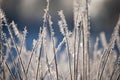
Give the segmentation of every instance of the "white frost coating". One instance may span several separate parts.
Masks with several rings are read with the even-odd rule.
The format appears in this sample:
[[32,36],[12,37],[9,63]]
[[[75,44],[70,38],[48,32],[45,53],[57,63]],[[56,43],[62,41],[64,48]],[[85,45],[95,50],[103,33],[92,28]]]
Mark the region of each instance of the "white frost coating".
[[14,21],[12,21],[11,25],[14,31],[15,35],[19,38],[19,32],[16,25]]
[[103,32],[101,33],[100,34],[100,38],[103,44],[104,49],[106,49],[107,45],[108,45],[107,42],[106,37],[104,32]]
[[54,31],[53,26],[52,26],[53,24],[50,14],[49,17],[49,24],[51,33],[51,37],[54,37],[54,33],[55,35]]
[[64,37],[62,41],[61,41],[56,49],[56,53],[57,52],[63,47],[61,46],[65,43],[65,39]]
[[59,21],[58,24],[60,28],[60,32],[62,33],[62,35],[66,34],[64,32],[63,24],[62,21]]
[[[26,27],[24,27],[24,29],[23,33],[24,37],[25,37],[26,37],[28,32]],[[25,39],[26,39],[27,38],[25,38]]]
[[68,38],[69,36],[69,32],[67,23],[65,17],[63,13],[63,10],[59,10],[61,11],[58,11],[58,15],[59,15],[61,20],[58,22],[58,24],[60,28],[61,33]]
[[37,42],[34,38],[33,41],[33,48],[34,48]]
[[110,39],[110,41],[107,47],[108,48],[104,50],[103,53],[100,64],[98,71],[98,79],[101,79],[103,74],[104,69],[106,66],[106,64],[109,59],[110,54],[113,52],[113,47],[114,49],[115,42],[117,39],[117,35],[119,34],[120,24],[120,17],[118,21],[118,22],[115,27]]
[[67,25],[64,14],[63,15],[63,10],[59,10],[61,11],[58,11],[58,14],[63,22],[63,26],[66,27]]
[[[76,34],[75,36],[74,32],[70,32],[68,29],[67,21],[66,23],[65,17],[62,10],[58,12],[59,16],[60,16],[60,20],[58,23],[61,30],[62,36],[63,34],[63,39],[59,44],[55,42],[54,46],[58,45],[56,49],[55,49],[57,56],[57,62],[59,78],[61,80],[70,80],[70,66],[71,64],[71,73],[73,74],[72,79],[74,76],[74,64],[73,58],[74,60],[74,55],[69,54],[70,56],[70,63],[69,62],[68,57],[68,52],[70,53],[74,53],[74,37],[76,36],[76,47],[75,45],[76,50],[79,50],[79,55],[75,57],[79,57],[78,60],[78,68],[76,67],[78,71],[77,79],[80,80],[82,76],[83,79],[83,70],[84,68],[85,71],[87,62],[86,60],[86,54],[88,49],[89,33],[89,27],[87,21],[88,18],[85,9],[85,5],[83,5],[83,6],[76,3],[74,7],[76,7],[76,11],[74,11],[74,13],[76,12],[75,22],[76,26],[80,26],[80,31],[82,32],[79,32],[79,28],[76,28]],[[28,80],[34,80],[36,77],[36,73],[37,65],[39,61],[38,59],[39,57],[41,46],[41,42],[42,44],[42,54],[40,63],[39,68],[39,73],[38,80],[41,80],[42,77],[45,76],[44,80],[56,80],[56,71],[55,67],[53,49],[52,45],[53,45],[51,38],[52,37],[54,37],[53,23],[51,17],[49,13],[49,0],[47,0],[47,7],[45,10],[43,25],[43,29],[40,29],[37,39],[33,39],[33,42],[29,44],[33,45],[34,52],[33,50],[28,50],[24,43],[20,57],[21,56],[25,70],[27,68],[32,51],[33,51],[33,54],[29,68],[27,76],[28,78]],[[113,69],[114,63],[117,56],[118,51],[117,53],[114,49],[113,51],[114,45],[115,44],[117,44],[119,47],[119,43],[120,37],[118,33],[119,33],[119,21],[118,24],[113,33],[111,38],[110,43],[107,44],[106,41],[105,36],[103,35],[97,38],[94,46],[94,50],[91,52],[94,53],[90,56],[92,57],[90,60],[90,69],[91,67],[90,76],[91,76],[90,80],[98,80],[97,75],[100,63],[103,50],[103,48],[105,48],[106,50],[105,56],[106,55],[108,55],[110,50],[111,53],[108,58],[106,66],[101,80],[109,80],[109,78]],[[14,22],[11,23],[13,24],[12,26],[16,37],[19,33],[22,37],[23,38],[18,38],[23,42],[25,42],[27,34],[27,30],[25,26],[24,31],[23,30],[21,35],[19,32],[20,32],[17,28]],[[7,51],[6,51],[5,60],[6,62],[9,56],[9,51],[14,52],[13,49],[9,50],[6,41],[3,41],[4,45],[5,46]],[[15,62],[18,63],[21,68],[19,68],[21,77],[25,79],[25,74],[24,76],[23,72],[18,56],[16,57],[15,58]],[[10,48],[14,48],[12,39],[7,36],[6,35],[6,39],[10,45]],[[7,68],[6,70],[6,78],[9,79],[11,75],[8,70]],[[18,49],[20,49],[22,44],[20,43],[15,40],[16,46],[17,44]],[[51,36],[49,36],[47,28],[49,26],[51,30]],[[9,65],[9,66],[11,70],[14,66],[14,65],[7,62]],[[82,28],[78,23],[80,22],[80,20],[83,25]],[[85,60],[85,64],[83,69],[83,67],[83,60]],[[12,37],[12,32],[11,31],[10,35],[13,39],[14,37],[13,35]],[[85,54],[84,59],[83,58],[83,50]],[[2,59],[0,55],[0,63]],[[98,46],[103,45],[102,48]],[[80,41],[79,43],[79,38],[81,38]],[[105,61],[106,61],[106,59],[102,59]],[[77,1],[81,1],[81,0],[77,0]],[[82,0],[84,2],[86,0]],[[2,14],[0,11],[0,15]],[[64,47],[64,44],[65,45],[67,46]],[[87,75],[86,77],[89,79]],[[56,38],[54,41],[57,40]],[[107,49],[105,47],[106,47],[109,49]],[[106,58],[106,57],[107,56],[103,57]],[[2,75],[1,72],[0,75]],[[78,35],[81,34],[80,36]],[[84,41],[82,40],[85,39]],[[116,43],[114,42],[117,41]],[[80,44],[79,46],[77,45]],[[49,68],[50,70],[47,69]],[[43,43],[42,41],[43,39]],[[36,44],[36,48],[35,46]]]

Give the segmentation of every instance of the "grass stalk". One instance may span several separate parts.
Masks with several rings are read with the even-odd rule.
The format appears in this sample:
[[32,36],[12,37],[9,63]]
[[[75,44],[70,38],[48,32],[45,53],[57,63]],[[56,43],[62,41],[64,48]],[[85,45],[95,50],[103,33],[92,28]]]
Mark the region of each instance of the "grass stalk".
[[3,80],[6,80],[5,68],[5,60],[3,54],[2,56],[2,67],[3,71],[2,69],[3,75]]
[[56,73],[57,80],[59,80],[58,67],[57,62],[57,58],[55,48],[54,38],[53,40],[54,36],[54,34],[52,26],[51,22],[52,23],[50,14],[49,16],[49,24],[51,35],[52,44],[52,48],[53,50],[55,63]]
[[34,47],[31,52],[30,58],[28,62],[28,65],[26,69],[26,76],[28,73],[29,69],[32,59],[33,55],[38,43],[39,43],[38,39]]
[[10,45],[4,35],[2,36],[4,37],[6,44],[7,42],[7,46],[9,49],[9,53],[12,59],[15,69],[20,80],[22,80],[20,73],[18,72],[19,68],[18,70],[17,66],[15,62],[15,59],[13,55],[10,51]]
[[120,80],[120,72],[119,75],[118,74],[117,80]]
[[67,48],[68,59],[69,67],[70,75],[70,79],[72,80],[72,73],[71,64],[71,60],[70,62],[71,58],[70,60],[70,54],[69,47],[68,40],[65,34]]
[[[58,46],[58,48],[57,48],[55,53],[57,53],[53,56],[55,57],[56,56],[59,49],[59,46],[60,46],[64,43],[65,39],[65,37],[62,41]],[[45,73],[43,77],[43,79],[46,77],[47,73],[49,70],[49,68],[48,68]],[[51,65],[53,63],[54,59],[55,58],[53,58],[49,65]]]
[[38,80],[38,75],[40,71],[39,70],[40,63],[42,51],[42,47],[43,41],[42,39],[40,46],[41,44],[40,49],[40,51],[38,59],[37,70],[36,76],[36,80]]
[[10,69],[7,63],[5,61],[6,66],[8,69],[8,70],[10,73],[13,80],[16,80],[15,76]]
[[75,31],[74,40],[74,80],[78,80],[76,78],[76,35],[77,29],[76,31],[76,27],[75,25],[75,29],[74,33]]
[[[107,48],[108,49],[105,49],[104,53],[103,51],[103,56],[102,56],[100,64],[98,71],[98,79],[101,80],[103,73],[104,70],[109,57],[110,52],[111,54],[113,47],[114,49],[115,41],[117,40],[117,36],[119,31],[120,20],[119,20],[115,28],[114,29],[113,33],[111,37],[110,42]],[[102,68],[101,70],[100,68],[101,66]]]
[[58,77],[58,73],[57,60],[55,51],[54,42],[54,41],[52,37],[52,42],[53,48],[54,58],[55,62],[56,72],[57,80],[59,80]]
[[[50,65],[48,61],[47,54],[46,57],[46,62],[48,69],[48,73],[49,71],[50,76],[52,76],[50,69]],[[44,78],[42,79],[44,80]],[[52,80],[52,78],[50,79]]]
[[[1,66],[2,70],[2,79],[5,80],[6,80],[5,67],[5,57],[3,51],[4,47],[3,46],[2,40],[0,38],[0,52],[1,56],[2,60],[1,58],[2,64]],[[1,32],[0,34],[1,35]],[[1,37],[2,36],[0,36],[0,37]]]
[[[79,55],[80,51],[79,53],[80,49],[80,43],[81,45],[80,41],[80,37],[81,39],[80,34],[80,28],[78,26],[78,34],[79,40],[78,38],[78,43],[77,56],[77,60],[76,64],[77,62],[76,67],[76,80],[78,79],[78,72],[79,70],[78,71],[79,67],[78,65],[79,61]],[[81,74],[80,72],[79,74]]]
[[23,70],[23,74],[24,72],[26,79],[27,77],[25,73],[25,69],[23,64],[22,59],[19,52],[17,45],[13,37],[12,33],[10,29],[10,25],[7,25],[7,22],[6,25],[8,29],[10,35],[10,39],[11,39],[15,47],[16,51],[18,55],[18,57],[20,60],[21,65]]

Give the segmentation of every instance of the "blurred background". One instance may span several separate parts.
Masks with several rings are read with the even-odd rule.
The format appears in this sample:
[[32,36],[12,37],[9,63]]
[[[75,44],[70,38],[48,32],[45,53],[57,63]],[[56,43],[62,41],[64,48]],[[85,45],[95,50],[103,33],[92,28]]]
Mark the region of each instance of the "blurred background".
[[[0,7],[2,8],[6,15],[8,21],[10,22],[13,20],[14,20],[20,30],[23,30],[24,27],[27,26],[28,32],[28,37],[27,42],[30,43],[31,43],[33,38],[37,38],[38,37],[34,35],[38,35],[40,25],[41,26],[42,26],[44,9],[46,8],[46,0],[0,0]],[[105,32],[108,40],[109,40],[111,34],[115,25],[116,25],[119,16],[120,10],[120,0],[91,0],[90,9],[89,7],[91,20],[91,39],[94,43],[95,37],[100,35],[98,34],[103,31]],[[52,15],[52,19],[54,23],[53,24],[55,31],[56,34],[54,35],[59,39],[57,40],[61,40],[61,38],[58,25],[57,23],[58,23],[59,16],[57,15],[59,10],[63,10],[68,24],[70,30],[73,30],[73,0],[50,0],[50,14]],[[28,48],[30,49],[33,48],[29,46]]]

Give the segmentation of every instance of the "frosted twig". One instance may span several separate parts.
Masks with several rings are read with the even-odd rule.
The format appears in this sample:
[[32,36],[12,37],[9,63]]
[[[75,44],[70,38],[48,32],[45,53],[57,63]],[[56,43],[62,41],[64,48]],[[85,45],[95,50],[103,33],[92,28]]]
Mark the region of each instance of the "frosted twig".
[[6,37],[5,36],[4,34],[3,37],[6,43],[7,43],[7,47],[9,48],[9,53],[12,59],[15,69],[20,80],[22,80],[20,73],[18,72],[19,68],[18,70],[17,66],[15,62],[15,59],[13,55],[10,51],[10,45]]
[[6,65],[13,79],[13,80],[17,80],[16,79],[14,75],[10,69],[7,63],[5,62]]
[[25,69],[23,64],[22,59],[19,52],[17,45],[13,37],[12,33],[10,29],[10,25],[7,25],[7,22],[6,24],[10,35],[10,37],[15,47],[16,51],[18,55],[18,57],[20,60],[20,62],[22,66],[23,71],[27,79],[27,77],[25,73]]
[[56,71],[57,80],[58,80],[58,71],[57,62],[57,57],[56,56],[55,45],[53,37],[54,39],[54,32],[52,26],[51,16],[49,14],[49,23],[51,35],[52,45],[54,56],[55,63]]
[[70,53],[68,41],[69,33],[67,25],[65,18],[65,17],[62,10],[58,12],[58,16],[59,15],[61,19],[61,23],[63,24],[59,24],[59,27],[63,29],[59,29],[64,31],[61,31],[61,32],[65,38],[66,40],[66,46],[68,57],[69,68],[70,72],[70,76],[71,80],[72,80],[72,74],[71,63],[70,59],[71,61],[70,57]]
[[38,76],[40,63],[42,51],[42,49],[43,39],[40,44],[41,46],[40,47],[40,51],[38,59],[37,70],[36,76],[36,80],[38,80]]
[[[110,42],[108,45],[107,49],[104,50],[103,55],[101,59],[100,66],[99,65],[98,75],[98,79],[101,80],[102,76],[104,70],[109,57],[109,55],[114,47],[116,39],[117,39],[117,36],[119,32],[120,20],[118,20],[118,22],[115,28],[114,29],[113,33],[111,37]],[[100,68],[101,66],[102,68],[101,70]]]

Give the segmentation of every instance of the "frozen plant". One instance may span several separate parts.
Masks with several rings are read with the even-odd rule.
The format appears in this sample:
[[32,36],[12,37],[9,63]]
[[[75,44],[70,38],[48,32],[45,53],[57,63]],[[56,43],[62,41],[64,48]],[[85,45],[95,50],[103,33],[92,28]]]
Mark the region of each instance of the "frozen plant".
[[[26,40],[28,32],[26,27],[25,26],[23,31],[20,31],[14,21],[10,23],[7,22],[6,17],[4,12],[0,8],[0,79],[3,80],[119,80],[120,78],[120,55],[119,57],[120,49],[120,18],[119,18],[117,23],[110,38],[109,43],[107,42],[105,33],[103,32],[100,33],[100,36],[98,35],[94,44],[94,48],[92,52],[90,52],[90,20],[89,9],[90,1],[86,0],[74,0],[73,13],[74,11],[74,27],[73,31],[70,31],[68,27],[69,27],[63,10],[58,11],[58,15],[60,19],[59,21],[58,19],[58,26],[60,29],[61,35],[63,36],[62,41],[57,44],[57,37],[55,37],[55,30],[53,26],[53,22],[51,14],[49,12],[49,7],[50,3],[49,0],[47,0],[47,5],[45,10],[44,8],[43,24],[39,31],[37,39],[33,39],[32,48],[32,50],[28,50],[26,46]],[[102,47],[98,48],[101,43]],[[118,49],[116,51],[115,45]],[[3,27],[4,29],[5,27],[6,31],[4,31]],[[47,31],[50,30],[49,32]],[[59,59],[58,57],[59,54]]]

